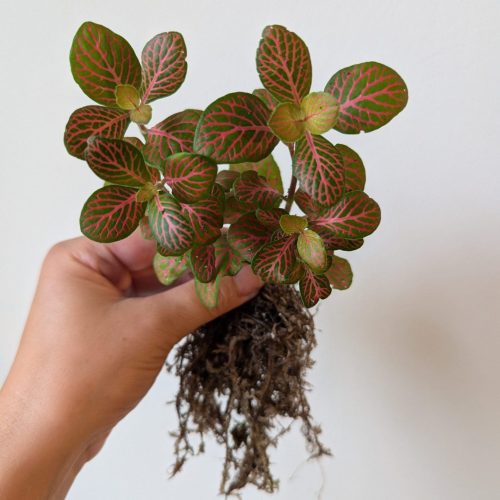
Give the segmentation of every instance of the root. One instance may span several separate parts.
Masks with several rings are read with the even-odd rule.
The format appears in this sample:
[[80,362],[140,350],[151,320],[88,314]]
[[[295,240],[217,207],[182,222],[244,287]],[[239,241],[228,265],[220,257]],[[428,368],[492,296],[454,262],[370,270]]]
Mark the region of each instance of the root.
[[[276,446],[280,437],[288,431],[295,420],[299,419],[308,450],[312,458],[331,454],[320,441],[321,428],[313,423],[306,395],[309,386],[305,379],[306,372],[313,364],[310,354],[316,343],[313,318],[303,305],[294,287],[266,285],[253,300],[215,320],[189,335],[178,347],[171,362],[167,362],[167,369],[179,376],[180,386],[175,402],[180,426],[175,433],[175,463],[172,470],[172,476],[180,471],[188,457],[204,450],[204,435],[211,433],[225,450],[220,492],[227,495],[235,493],[249,483],[267,492],[274,492],[279,484],[270,471],[269,448]],[[197,448],[191,442],[196,434],[200,438]]]

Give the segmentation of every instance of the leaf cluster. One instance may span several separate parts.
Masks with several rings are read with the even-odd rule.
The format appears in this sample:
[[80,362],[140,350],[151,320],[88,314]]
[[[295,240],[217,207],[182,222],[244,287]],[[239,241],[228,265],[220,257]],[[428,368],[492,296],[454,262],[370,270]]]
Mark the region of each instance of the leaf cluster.
[[[332,288],[348,289],[353,277],[349,262],[335,253],[357,250],[380,223],[380,207],[364,191],[366,177],[363,162],[357,153],[343,144],[333,144],[322,135],[332,130],[347,134],[374,131],[387,123],[403,109],[407,101],[407,88],[399,75],[387,66],[371,61],[347,67],[334,74],[322,91],[311,92],[312,66],[308,48],[300,37],[279,25],[265,27],[256,53],[257,71],[264,88],[224,95],[202,110],[188,109],[173,114],[152,126],[147,126],[152,118],[151,101],[172,95],[183,83],[187,71],[186,48],[182,35],[175,32],[160,33],[145,45],[140,61],[126,40],[102,26],[86,21],[75,35],[70,54],[72,74],[84,93],[98,104],[77,109],[70,117],[63,137],[69,154],[86,161],[94,173],[106,182],[85,201],[80,220],[81,230],[89,238],[104,244],[128,237],[139,225],[145,237],[156,240],[155,272],[162,283],[171,284],[187,269],[193,274],[198,295],[207,307],[216,307],[220,278],[237,273],[246,262],[264,282],[278,284],[299,284],[303,302],[308,308],[330,295]],[[271,153],[281,141],[290,151],[293,176],[288,192],[284,192],[280,169]],[[131,122],[137,125],[144,139],[125,135]],[[290,213],[295,203],[302,216]]]

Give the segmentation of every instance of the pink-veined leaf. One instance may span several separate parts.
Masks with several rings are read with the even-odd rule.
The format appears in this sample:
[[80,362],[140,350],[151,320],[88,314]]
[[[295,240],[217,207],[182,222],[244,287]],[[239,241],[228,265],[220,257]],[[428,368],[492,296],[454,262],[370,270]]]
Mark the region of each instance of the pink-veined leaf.
[[90,105],[75,110],[71,115],[66,126],[64,137],[64,143],[69,154],[80,159],[84,159],[84,153],[87,146],[87,141],[91,136],[98,135],[102,137],[122,138],[130,122],[128,113],[119,110],[96,105]]
[[365,62],[345,68],[334,74],[327,84],[324,90],[337,98],[340,107],[338,120],[333,129],[343,133],[354,134],[362,132],[368,132],[378,129],[387,123],[393,118],[406,106],[408,99],[408,90],[402,78],[392,69],[382,64],[375,62]]
[[194,202],[207,197],[211,194],[212,187],[214,184],[217,172],[217,164],[211,159],[205,156],[192,153],[178,153],[167,158],[164,165],[164,177],[166,181],[171,188],[174,196],[181,201],[186,202]]
[[267,180],[268,184],[282,194],[284,192],[281,174],[279,167],[272,155],[269,156],[258,162],[245,162],[231,165],[230,169],[241,173],[248,170],[252,170],[256,172]]
[[306,228],[308,223],[307,218],[301,216],[291,215],[286,213],[280,217],[279,222],[279,226],[285,234],[295,234],[302,233]]
[[297,141],[303,136],[306,129],[305,124],[305,115],[300,106],[291,102],[285,102],[279,104],[274,110],[268,122],[269,126],[273,132],[279,139],[285,143],[292,143]]
[[148,215],[152,232],[156,240],[169,255],[181,255],[185,252],[192,246],[194,235],[193,230],[189,222],[184,218],[181,207],[174,197],[167,193],[163,192],[156,195],[148,204]]
[[299,283],[299,288],[302,300],[305,306],[309,308],[312,307],[318,303],[320,299],[326,299],[331,293],[331,287],[328,278],[324,275],[317,275],[308,269],[306,269]]
[[331,94],[324,92],[313,92],[304,97],[301,103],[301,109],[303,114],[304,126],[311,134],[322,134],[327,132],[333,127],[337,120],[339,111],[339,107],[336,99]]
[[224,224],[233,224],[243,215],[254,211],[253,207],[246,204],[242,203],[235,198],[234,195],[228,193],[225,199],[224,214]]
[[261,88],[257,88],[259,89],[255,89],[252,93],[261,99],[271,111],[273,111],[278,103],[276,100],[268,90]]
[[187,52],[183,37],[180,33],[174,32],[165,32],[157,35],[146,44],[142,52],[143,84],[143,102],[147,103],[152,101],[172,94],[177,91],[182,84],[185,78],[187,70],[186,56]]
[[222,170],[217,173],[216,181],[223,189],[226,192],[230,191],[236,179],[239,178],[239,173],[235,171],[231,170]]
[[274,135],[267,124],[271,112],[263,102],[256,96],[245,92],[236,92],[224,96],[211,103],[203,113],[197,126],[194,143],[195,152],[211,157],[219,163],[235,163],[255,161],[260,161],[269,155],[278,142],[278,138]]
[[153,267],[157,278],[163,285],[168,286],[174,283],[187,269],[187,263],[184,255],[176,256],[164,256],[157,252],[153,260]]
[[221,232],[221,236],[214,242],[216,261],[216,266],[219,273],[223,276],[227,275],[234,276],[239,272],[243,264],[242,256],[232,247],[230,245],[227,239],[227,232],[225,229]]
[[287,215],[287,213],[284,209],[280,208],[274,208],[270,209],[257,209],[255,213],[256,217],[260,223],[269,228],[274,230],[280,228],[280,219],[283,215]]
[[299,36],[282,26],[274,25],[265,27],[257,52],[257,70],[262,83],[267,90],[278,100],[282,102],[289,101],[300,104],[301,99],[309,93],[312,79],[312,67],[308,48]]
[[193,242],[194,245],[206,245],[214,242],[220,236],[223,223],[223,208],[216,197],[211,197],[190,204],[182,203],[182,213],[192,229],[194,235]]
[[127,136],[129,137],[123,137],[123,140],[131,144],[141,151],[144,146],[144,144],[139,138],[131,136]]
[[330,263],[325,246],[320,236],[315,232],[309,229],[305,229],[298,235],[297,246],[297,250],[300,257],[315,274],[322,274],[329,268]]
[[197,124],[202,113],[200,110],[192,109],[186,109],[186,110],[173,114],[152,127],[148,128],[146,145],[143,152],[145,159],[147,163],[158,167],[167,157],[176,153],[187,152],[193,152],[193,143]]
[[264,245],[256,254],[252,261],[252,270],[266,283],[272,283],[279,284],[288,283],[292,274],[296,271],[297,256],[296,253],[296,235],[282,238]]
[[343,144],[338,144],[334,146],[342,155],[344,164],[345,180],[345,191],[363,191],[365,186],[366,178],[366,174],[364,165],[359,155],[354,150]]
[[271,187],[263,177],[259,176],[257,172],[251,170],[240,173],[240,178],[235,181],[233,187],[234,195],[238,201],[253,207],[266,208],[273,208],[277,206],[282,199],[282,196],[275,188]]
[[268,228],[259,222],[254,213],[248,213],[241,217],[229,227],[227,238],[229,243],[242,257],[246,262],[251,262],[257,252],[262,246],[270,241],[272,231]]
[[361,191],[352,191],[347,193],[337,204],[327,209],[321,216],[310,223],[310,228],[318,232],[325,230],[331,233],[332,236],[340,238],[353,239],[363,238],[374,232],[380,223],[381,215],[380,208],[376,202],[365,193]]
[[333,256],[332,262],[330,267],[325,274],[333,288],[340,290],[344,290],[350,287],[352,283],[353,275],[351,267],[347,260],[336,256]]
[[304,138],[297,142],[295,153],[293,159],[293,173],[300,182],[301,189],[310,195],[312,199],[322,205],[328,206],[332,205],[341,198],[344,190],[344,172],[343,159],[341,154],[328,140],[321,136],[317,136],[306,132]]
[[214,280],[208,283],[203,283],[196,279],[194,279],[195,289],[198,297],[204,306],[209,309],[214,309],[216,306],[217,308],[220,285],[221,276],[219,273]]
[[93,136],[89,139],[87,148],[85,152],[85,158],[88,164],[94,173],[102,179],[114,184],[135,187],[139,187],[149,182],[156,182],[158,179],[158,173],[147,167],[144,161],[140,150],[125,140]]
[[73,77],[86,95],[100,104],[110,107],[118,107],[116,102],[115,89],[118,85],[130,85],[138,89],[141,85],[142,79],[140,63],[131,46],[125,39],[103,26],[90,22],[84,22],[78,30],[73,41],[70,54],[70,60]]
[[338,250],[347,251],[353,251],[359,249],[364,243],[364,239],[355,239],[353,240],[336,237],[331,234],[330,231],[320,227],[314,227],[315,231],[321,236],[325,245],[326,249],[330,252]]
[[102,187],[96,191],[88,198],[83,207],[80,218],[80,227],[83,234],[91,240],[103,243],[108,243],[126,238],[136,229],[145,212],[146,203],[139,203],[136,199],[136,189],[130,187],[114,186],[111,185]]
[[302,211],[310,218],[314,218],[318,216],[324,209],[324,208],[312,199],[306,192],[299,188],[295,193],[294,200]]
[[209,245],[196,247],[189,252],[189,261],[193,274],[197,280],[203,283],[208,283],[214,280],[217,273],[214,245],[210,244]]

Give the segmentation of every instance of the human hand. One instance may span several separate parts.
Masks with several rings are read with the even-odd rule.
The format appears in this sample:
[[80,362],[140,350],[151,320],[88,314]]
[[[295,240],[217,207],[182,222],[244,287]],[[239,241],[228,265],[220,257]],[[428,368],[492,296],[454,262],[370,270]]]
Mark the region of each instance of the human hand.
[[207,310],[197,298],[192,279],[168,290],[157,282],[151,264],[156,246],[137,232],[125,240],[108,245],[100,245],[81,237],[57,244],[48,254],[43,265],[38,286],[16,358],[0,395],[0,499],[63,498],[80,468],[99,451],[112,428],[139,403],[153,383],[175,343],[202,324],[250,299],[258,293],[261,283],[246,266],[236,277],[226,277],[221,280],[219,306],[214,310]]

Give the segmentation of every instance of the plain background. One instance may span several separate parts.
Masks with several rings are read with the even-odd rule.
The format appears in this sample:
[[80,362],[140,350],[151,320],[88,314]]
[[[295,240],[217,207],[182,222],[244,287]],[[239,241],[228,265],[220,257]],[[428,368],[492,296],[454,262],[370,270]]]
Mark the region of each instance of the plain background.
[[[90,103],[72,80],[67,58],[73,34],[85,19],[101,23],[126,37],[139,53],[144,43],[158,32],[173,30],[183,32],[188,48],[189,71],[186,83],[176,94],[155,104],[153,123],[188,106],[202,108],[226,92],[260,87],[253,58],[263,26],[280,23],[300,34],[310,47],[314,71],[313,89],[320,90],[336,69],[373,59],[394,67],[408,82],[410,100],[405,111],[380,131],[358,136],[328,135],[331,140],[353,146],[364,159],[368,174],[367,192],[381,203],[384,221],[362,250],[350,256],[356,278],[350,291],[334,293],[317,314],[319,348],[315,352],[317,363],[309,377],[314,387],[310,397],[314,414],[324,428],[324,440],[336,455],[320,464],[307,462],[303,442],[297,429],[285,439],[273,458],[282,489],[275,498],[291,500],[314,500],[323,484],[323,500],[492,500],[500,498],[500,164],[499,158],[500,6],[499,0],[340,1],[152,1],[2,1],[0,9],[1,210],[0,381],[6,375],[18,342],[44,254],[53,243],[77,235],[79,211],[86,197],[101,184],[84,163],[67,155],[61,139],[68,115],[76,108]],[[177,479],[167,480],[172,442],[167,433],[176,425],[173,408],[165,404],[175,393],[177,381],[164,373],[140,406],[117,427],[100,455],[84,469],[69,495],[70,500],[216,499],[222,451],[210,446],[206,456],[192,460]],[[264,499],[268,496],[249,487],[243,499]],[[276,155],[287,172],[290,167],[284,147]]]

